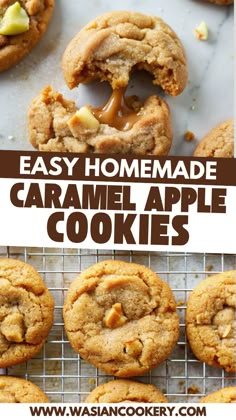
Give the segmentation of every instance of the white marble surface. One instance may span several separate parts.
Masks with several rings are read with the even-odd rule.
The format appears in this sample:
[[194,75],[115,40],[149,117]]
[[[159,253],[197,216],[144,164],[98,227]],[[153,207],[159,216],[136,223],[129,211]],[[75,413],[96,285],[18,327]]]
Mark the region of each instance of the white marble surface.
[[[74,98],[79,105],[103,103],[108,97],[110,90],[108,84],[95,82],[91,85],[81,86],[73,91],[69,91],[63,80],[60,64],[61,56],[70,39],[90,20],[98,15],[111,10],[134,10],[149,14],[159,15],[176,31],[183,43],[187,54],[189,74],[189,82],[187,87],[181,95],[175,98],[165,95],[151,83],[151,77],[142,72],[133,76],[130,83],[128,93],[137,94],[143,97],[155,93],[164,96],[171,108],[174,136],[171,155],[191,155],[196,143],[214,126],[223,120],[232,116],[233,112],[233,7],[221,7],[199,0],[55,0],[56,4],[55,14],[46,35],[33,52],[14,68],[0,74],[0,149],[33,150],[28,140],[27,129],[27,114],[29,103],[45,85],[50,84],[69,98]],[[199,25],[201,21],[205,21],[209,28],[209,39],[205,42],[197,40],[193,33],[194,28]],[[197,139],[193,142],[187,142],[184,138],[184,133],[188,130],[192,131]]]

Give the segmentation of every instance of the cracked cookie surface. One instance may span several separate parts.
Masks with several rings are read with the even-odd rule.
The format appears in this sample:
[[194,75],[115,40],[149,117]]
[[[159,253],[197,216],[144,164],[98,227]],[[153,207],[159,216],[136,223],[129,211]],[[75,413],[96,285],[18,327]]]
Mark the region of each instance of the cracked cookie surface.
[[[27,31],[21,34],[8,36],[4,35],[0,35],[0,71],[4,71],[18,63],[24,56],[28,54],[39,41],[45,32],[47,28],[53,12],[54,6],[54,0],[19,0],[19,2],[28,14],[30,27]],[[0,0],[0,15],[3,15],[7,8],[17,0]]]
[[113,89],[127,86],[132,69],[144,69],[153,75],[153,83],[162,87],[165,92],[174,96],[180,94],[186,86],[187,80],[187,72],[185,52],[179,39],[173,30],[160,18],[130,11],[114,11],[100,16],[89,23],[82,29],[68,45],[62,59],[62,67],[66,83],[72,89],[80,83],[86,83],[96,79],[109,81]]
[[6,367],[23,362],[31,358],[38,353],[44,344],[53,322],[54,301],[40,276],[32,266],[21,261],[10,259],[0,259],[0,367]]
[[223,388],[205,396],[206,397],[201,398],[200,403],[236,403],[236,387],[225,387],[227,388]]
[[228,372],[236,372],[236,321],[235,317],[236,299],[236,271],[228,271],[210,277],[200,282],[191,293],[187,302],[186,319],[186,325],[187,335],[192,351],[198,359],[212,366],[223,368]]
[[85,400],[85,402],[90,403],[122,403],[120,402],[129,403],[167,403],[168,401],[166,397],[153,385],[150,384],[146,384],[134,381],[122,379],[117,380],[108,382],[97,387],[91,392]]
[[71,284],[64,303],[63,311],[66,333],[73,348],[86,360],[97,367],[113,375],[122,377],[139,375],[153,368],[165,360],[172,351],[177,341],[179,333],[179,322],[176,310],[176,303],[170,287],[152,271],[145,266],[116,260],[112,261],[107,260],[96,264],[86,270]]
[[220,124],[212,129],[199,143],[194,151],[193,156],[198,157],[215,157],[234,158],[234,123],[233,118],[229,120],[225,121]]
[[31,382],[21,378],[8,376],[0,376],[0,403],[48,403],[49,401],[48,397],[42,392],[40,388]]
[[142,105],[134,96],[130,101],[130,108],[136,109],[139,114],[139,118],[129,130],[125,131],[112,127],[107,124],[101,123],[98,127],[90,129],[70,123],[78,110],[74,101],[68,100],[49,86],[44,89],[39,96],[34,99],[30,107],[28,117],[29,135],[32,145],[42,151],[92,153],[129,153],[145,155],[147,154],[160,155],[167,155],[172,143],[172,132],[169,108],[165,101],[156,96],[151,96]]

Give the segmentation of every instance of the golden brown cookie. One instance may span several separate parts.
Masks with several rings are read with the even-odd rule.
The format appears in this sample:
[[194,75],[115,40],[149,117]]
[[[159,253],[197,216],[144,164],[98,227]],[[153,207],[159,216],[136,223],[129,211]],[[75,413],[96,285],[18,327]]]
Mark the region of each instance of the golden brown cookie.
[[210,394],[205,396],[206,397],[201,398],[200,403],[236,403],[236,387],[227,387],[214,392]]
[[127,86],[131,71],[135,69],[144,69],[153,75],[153,83],[162,87],[165,92],[175,96],[181,93],[187,84],[187,72],[185,52],[179,39],[172,29],[158,17],[147,15],[132,11],[112,11],[96,18],[85,26],[68,45],[62,59],[62,67],[66,84],[72,89],[82,82],[86,83],[96,79],[109,81],[113,89]]
[[153,385],[147,384],[129,380],[121,379],[108,382],[97,387],[89,394],[85,401],[85,402],[90,403],[119,403],[123,402],[132,403],[166,403],[168,402],[167,398]]
[[234,3],[234,0],[206,0],[206,1],[220,5],[229,5]]
[[0,376],[0,403],[48,403],[49,401],[48,397],[42,392],[40,388],[31,382],[20,378],[8,376]]
[[[29,29],[25,32],[15,35],[0,35],[0,71],[4,71],[18,63],[24,56],[28,54],[39,41],[45,32],[47,28],[53,12],[54,6],[54,0],[20,0],[20,5],[24,8],[29,18]],[[0,0],[0,16],[3,16],[8,7],[15,3],[16,0]]]
[[53,314],[54,304],[51,296],[43,281],[36,270],[31,266],[21,261],[12,259],[0,259],[0,367],[6,367],[23,362],[31,358],[38,353],[44,344],[53,322]]
[[229,120],[225,121],[220,124],[214,128],[201,140],[194,151],[193,156],[198,157],[215,157],[234,158],[234,123],[233,118]]
[[[73,101],[68,100],[48,86],[33,101],[30,107],[28,119],[30,141],[32,145],[42,151],[94,153],[128,153],[146,155],[167,155],[172,143],[172,132],[169,108],[165,101],[156,96],[149,97],[143,105],[136,97],[127,98],[125,102],[121,91],[115,91],[107,105],[98,109],[94,109],[88,106],[78,109]],[[82,110],[86,109],[86,114],[82,117],[76,114]]]
[[188,340],[193,352],[198,359],[212,366],[223,368],[228,372],[236,372],[236,321],[235,317],[236,297],[236,271],[227,271],[210,277],[200,282],[191,293],[187,302],[186,319],[186,327]]
[[121,377],[134,376],[139,375],[158,365],[166,359],[172,351],[177,341],[179,333],[179,323],[176,311],[176,303],[170,287],[147,267],[137,264],[111,260],[98,263],[84,271],[71,285],[65,300],[63,311],[66,333],[73,348],[87,361],[110,374]]

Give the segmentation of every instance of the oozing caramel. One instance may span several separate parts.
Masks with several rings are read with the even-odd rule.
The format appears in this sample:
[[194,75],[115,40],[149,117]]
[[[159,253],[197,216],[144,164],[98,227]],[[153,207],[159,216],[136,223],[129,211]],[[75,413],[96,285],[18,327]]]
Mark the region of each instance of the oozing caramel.
[[101,123],[106,124],[119,130],[123,131],[127,131],[131,129],[136,122],[140,119],[140,115],[139,115],[132,109],[127,105],[124,95],[126,89],[124,88],[114,90],[110,98],[106,104],[101,107],[97,108],[91,108],[94,115],[99,121]]

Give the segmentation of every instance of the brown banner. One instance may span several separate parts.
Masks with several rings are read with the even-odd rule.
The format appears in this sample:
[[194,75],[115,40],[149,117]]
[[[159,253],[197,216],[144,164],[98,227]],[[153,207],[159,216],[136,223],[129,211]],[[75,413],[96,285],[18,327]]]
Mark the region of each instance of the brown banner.
[[0,178],[35,179],[87,181],[122,182],[149,183],[186,184],[236,186],[236,159],[221,158],[215,159],[184,157],[158,157],[150,156],[86,154],[39,152],[9,151],[0,151]]

